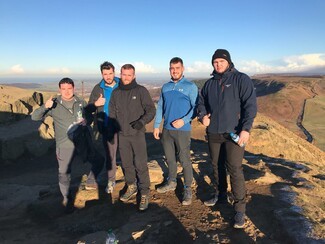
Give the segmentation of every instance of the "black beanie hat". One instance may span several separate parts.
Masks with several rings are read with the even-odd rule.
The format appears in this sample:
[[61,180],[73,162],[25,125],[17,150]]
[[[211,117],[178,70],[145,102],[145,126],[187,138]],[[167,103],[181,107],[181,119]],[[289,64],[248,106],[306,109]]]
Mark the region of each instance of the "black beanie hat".
[[221,58],[227,60],[230,65],[232,63],[231,58],[231,57],[228,51],[224,49],[217,49],[213,55],[212,58],[212,64],[213,66],[213,61],[218,58]]

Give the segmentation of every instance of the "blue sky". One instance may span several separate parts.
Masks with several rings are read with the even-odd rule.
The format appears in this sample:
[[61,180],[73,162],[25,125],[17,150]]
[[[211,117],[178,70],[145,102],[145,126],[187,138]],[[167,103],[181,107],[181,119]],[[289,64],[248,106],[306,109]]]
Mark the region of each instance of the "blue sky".
[[99,65],[104,61],[110,61],[118,68],[127,62],[135,65],[137,74],[147,74],[151,76],[157,76],[168,73],[169,60],[176,55],[184,60],[186,76],[208,76],[212,70],[211,57],[216,48],[228,49],[236,68],[248,74],[313,71],[325,70],[325,0],[275,0],[271,1],[261,0],[204,0],[200,1],[166,0],[161,1],[137,0],[112,1],[108,0],[58,0],[54,1],[38,0],[0,0],[0,82],[9,77],[70,76],[68,77],[100,76]]

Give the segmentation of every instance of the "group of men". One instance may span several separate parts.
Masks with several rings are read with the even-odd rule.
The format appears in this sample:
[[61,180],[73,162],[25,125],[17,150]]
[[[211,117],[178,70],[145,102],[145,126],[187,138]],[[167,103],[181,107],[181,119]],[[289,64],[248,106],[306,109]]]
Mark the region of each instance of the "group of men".
[[[32,114],[32,120],[39,120],[49,115],[53,117],[56,136],[56,153],[59,166],[59,185],[63,198],[63,204],[67,205],[70,200],[69,186],[70,182],[71,164],[74,154],[77,150],[76,142],[69,137],[67,132],[74,126],[88,128],[95,118],[94,122],[102,136],[102,140],[105,151],[105,164],[108,175],[106,193],[112,193],[115,186],[116,160],[117,149],[119,149],[127,189],[120,197],[121,202],[127,202],[140,191],[139,211],[148,209],[150,180],[147,164],[147,152],[145,136],[145,125],[155,118],[153,134],[155,139],[161,139],[169,171],[166,183],[156,189],[159,193],[163,193],[175,190],[177,185],[177,160],[182,164],[184,177],[184,187],[182,205],[190,205],[192,201],[192,191],[193,171],[190,156],[191,130],[191,121],[195,116],[206,127],[209,149],[214,172],[214,179],[215,193],[212,198],[203,203],[207,206],[212,206],[227,196],[226,169],[229,174],[235,209],[234,228],[243,228],[245,223],[246,190],[242,164],[244,153],[244,146],[248,143],[250,130],[256,114],[256,97],[253,83],[249,77],[235,69],[228,51],[224,49],[217,49],[212,57],[212,63],[213,69],[212,78],[206,81],[200,92],[195,84],[185,78],[183,59],[176,57],[171,59],[169,65],[171,80],[163,85],[158,103],[156,108],[147,89],[136,82],[135,67],[130,64],[126,64],[121,67],[120,78],[116,78],[114,65],[106,61],[100,66],[102,79],[92,90],[88,104],[74,94],[74,82],[69,78],[64,78],[59,83],[60,95],[54,99],[52,97]],[[91,171],[88,176],[86,188],[92,189],[97,187],[98,176],[103,167],[103,163],[98,162],[98,157],[87,157],[92,164]],[[234,142],[230,136],[231,132],[239,135],[239,142]],[[91,150],[90,155],[94,155],[97,150]],[[159,128],[163,120],[162,133]],[[89,133],[89,129],[84,130]]]

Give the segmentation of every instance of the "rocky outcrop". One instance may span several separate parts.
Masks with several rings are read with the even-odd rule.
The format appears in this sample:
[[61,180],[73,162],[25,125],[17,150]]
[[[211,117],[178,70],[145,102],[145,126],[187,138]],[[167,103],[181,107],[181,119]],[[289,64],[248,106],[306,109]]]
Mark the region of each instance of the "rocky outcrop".
[[[34,157],[38,157],[46,153],[54,144],[54,133],[52,118],[47,118],[43,121],[38,122],[32,121],[30,116],[34,109],[42,105],[44,100],[42,93],[13,87],[1,86],[0,93],[0,163],[9,163],[19,158],[24,155],[28,155]],[[50,94],[45,93],[45,97],[49,97]]]

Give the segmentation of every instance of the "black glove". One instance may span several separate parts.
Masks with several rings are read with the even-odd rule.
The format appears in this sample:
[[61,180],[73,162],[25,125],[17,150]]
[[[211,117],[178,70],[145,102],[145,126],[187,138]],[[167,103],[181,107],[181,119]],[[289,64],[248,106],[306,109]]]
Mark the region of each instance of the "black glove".
[[137,130],[141,130],[144,126],[143,122],[139,120],[135,121],[134,121],[130,123],[130,124],[132,128]]

